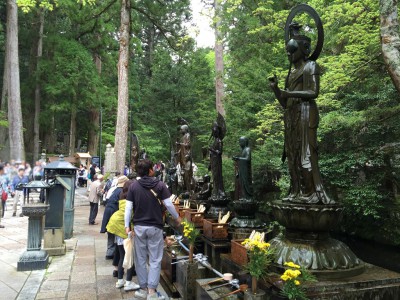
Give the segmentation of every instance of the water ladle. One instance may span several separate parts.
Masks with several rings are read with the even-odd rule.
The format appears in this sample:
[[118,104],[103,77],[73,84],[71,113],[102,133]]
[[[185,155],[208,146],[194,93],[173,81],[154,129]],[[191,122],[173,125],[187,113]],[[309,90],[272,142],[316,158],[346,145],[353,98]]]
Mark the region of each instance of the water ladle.
[[240,292],[244,292],[248,289],[248,285],[246,284],[242,284],[238,287],[240,288],[236,290],[226,294],[214,300],[217,300],[222,299],[226,297]]
[[232,280],[227,283],[222,284],[208,289],[206,290],[209,291],[225,286],[228,285],[236,285],[240,282],[239,281],[238,279],[234,279]]
[[208,285],[212,283],[218,282],[223,280],[227,281],[231,281],[233,279],[233,275],[230,273],[225,273],[224,272],[223,277],[212,280],[205,283],[200,286],[203,286]]

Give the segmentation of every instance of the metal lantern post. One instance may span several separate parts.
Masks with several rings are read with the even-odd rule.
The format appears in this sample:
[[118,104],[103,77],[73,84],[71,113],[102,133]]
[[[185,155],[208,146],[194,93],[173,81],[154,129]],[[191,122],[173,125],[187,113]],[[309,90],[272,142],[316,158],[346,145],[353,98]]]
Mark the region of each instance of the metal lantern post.
[[33,181],[23,186],[24,190],[24,195],[22,209],[22,214],[29,217],[28,224],[28,234],[27,249],[21,256],[17,264],[17,271],[26,271],[44,269],[48,266],[49,255],[46,250],[41,249],[41,245],[43,229],[43,217],[48,210],[49,206],[46,196],[46,190],[50,187],[45,181]]

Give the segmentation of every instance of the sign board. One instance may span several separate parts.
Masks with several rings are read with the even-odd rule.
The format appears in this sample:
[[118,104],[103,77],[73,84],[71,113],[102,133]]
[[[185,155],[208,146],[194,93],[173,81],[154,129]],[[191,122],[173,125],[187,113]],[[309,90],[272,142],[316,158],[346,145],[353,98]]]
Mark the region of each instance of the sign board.
[[100,157],[98,156],[92,156],[91,162],[93,163],[91,164],[95,164],[99,167],[101,167],[100,164]]

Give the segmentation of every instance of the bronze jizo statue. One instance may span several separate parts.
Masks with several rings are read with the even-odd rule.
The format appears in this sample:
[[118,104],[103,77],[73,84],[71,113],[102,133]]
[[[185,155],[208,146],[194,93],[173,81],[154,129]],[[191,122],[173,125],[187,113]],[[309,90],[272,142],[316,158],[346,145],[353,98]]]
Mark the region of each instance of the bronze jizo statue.
[[319,120],[319,115],[316,100],[318,96],[320,87],[320,70],[318,65],[315,60],[315,50],[310,59],[311,47],[311,39],[304,35],[300,34],[301,25],[292,22],[289,26],[290,39],[286,43],[286,50],[291,65],[291,69],[286,79],[285,89],[279,89],[276,76],[270,79],[270,85],[276,97],[284,109],[285,140],[284,157],[287,157],[288,165],[290,176],[290,192],[288,198],[284,199],[294,202],[307,203],[317,203],[332,204],[335,202],[329,198],[326,193],[322,182],[318,164],[317,143],[317,131]]
[[233,156],[232,158],[236,163],[236,175],[238,179],[238,184],[236,194],[238,195],[238,199],[251,199],[253,195],[252,179],[251,162],[251,150],[248,144],[248,138],[244,136],[239,138],[239,144],[242,150],[241,154],[237,156]]
[[197,200],[201,200],[203,201],[208,200],[208,199],[211,195],[212,190],[210,180],[210,175],[207,174],[203,176],[203,185],[200,191],[195,195],[195,199]]
[[176,142],[177,146],[177,151],[178,159],[180,166],[181,172],[183,179],[183,186],[184,192],[188,192],[191,193],[192,189],[192,185],[193,172],[192,161],[191,146],[189,129],[188,125],[183,125],[179,128],[182,135],[180,142]]
[[222,115],[218,113],[217,121],[213,123],[211,136],[215,139],[209,148],[210,160],[210,167],[212,174],[213,181],[213,185],[212,198],[217,199],[225,199],[226,197],[224,187],[222,172],[222,163],[223,143],[223,139],[225,135],[226,131],[225,121]]

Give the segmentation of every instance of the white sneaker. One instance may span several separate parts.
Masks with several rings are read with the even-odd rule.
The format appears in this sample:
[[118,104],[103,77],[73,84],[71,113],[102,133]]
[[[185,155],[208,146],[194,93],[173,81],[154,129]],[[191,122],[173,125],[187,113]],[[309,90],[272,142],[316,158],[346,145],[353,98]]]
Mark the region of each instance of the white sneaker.
[[126,281],[124,288],[125,291],[137,290],[140,289],[140,286],[131,281]]
[[135,297],[143,299],[147,299],[147,290],[142,289],[138,289],[140,290],[135,291]]
[[125,281],[122,279],[118,279],[118,281],[116,283],[116,288],[120,288],[124,287]]
[[147,300],[155,299],[164,300],[165,298],[162,294],[156,291],[155,293],[147,296]]

